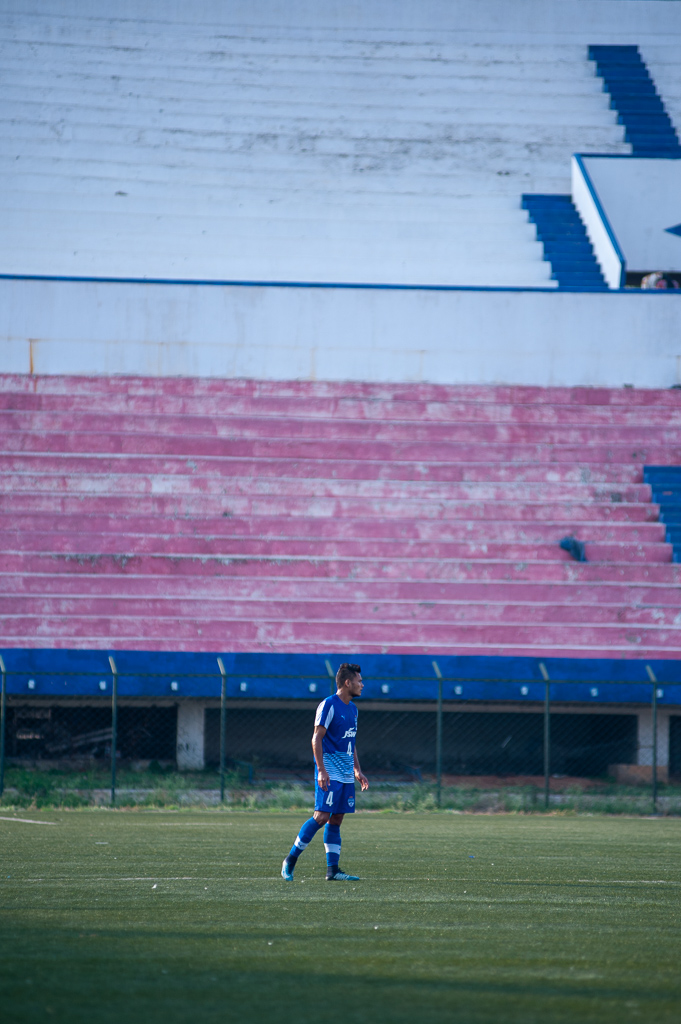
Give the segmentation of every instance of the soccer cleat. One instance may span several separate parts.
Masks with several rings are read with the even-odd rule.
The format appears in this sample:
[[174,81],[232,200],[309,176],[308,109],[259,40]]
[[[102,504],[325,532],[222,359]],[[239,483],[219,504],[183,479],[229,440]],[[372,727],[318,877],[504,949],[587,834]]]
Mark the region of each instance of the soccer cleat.
[[339,869],[333,874],[329,874],[325,877],[327,881],[356,881],[360,880],[359,876],[347,874]]
[[291,881],[294,877],[293,873],[293,869],[289,868],[288,858],[285,858],[282,864],[281,875],[283,879]]

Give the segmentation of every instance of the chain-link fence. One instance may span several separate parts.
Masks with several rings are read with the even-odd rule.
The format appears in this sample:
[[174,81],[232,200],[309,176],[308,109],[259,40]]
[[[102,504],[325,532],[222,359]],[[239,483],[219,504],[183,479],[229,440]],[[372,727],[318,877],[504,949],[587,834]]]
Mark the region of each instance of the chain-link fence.
[[[73,701],[45,706],[42,701],[32,700],[21,703],[10,698],[6,708],[6,734],[5,749],[7,759],[14,761],[79,764],[112,760],[112,710],[110,702],[100,701],[96,704]],[[118,703],[117,756],[124,761],[138,762],[155,760],[169,765],[176,761],[177,707],[131,706]]]
[[[399,678],[379,687],[386,697],[360,700],[359,753],[364,770],[383,780],[425,782],[433,786],[438,802],[442,788],[473,779],[489,786],[508,779],[541,786],[547,808],[552,779],[592,780],[609,778],[624,783],[649,785],[654,808],[659,781],[681,780],[681,709],[667,704],[660,713],[658,702],[663,693],[648,666],[649,684],[636,684],[631,701],[611,702],[586,704],[578,698],[585,681],[552,683],[542,662],[543,681],[524,702],[508,700],[506,680],[474,680],[487,685],[486,700],[443,697],[443,692],[462,694],[471,680],[462,678],[409,679],[409,685],[426,696],[409,700],[386,696],[401,691]],[[258,781],[311,781],[313,776],[310,743],[314,711],[320,699],[336,690],[330,677],[279,677],[275,692],[306,691],[307,697],[249,697],[258,681],[229,675],[222,669],[211,681],[212,699],[166,697],[153,699],[120,695],[118,673],[98,682],[102,696],[59,698],[38,693],[7,694],[7,673],[3,671],[0,716],[0,796],[6,764],[60,769],[105,768],[111,772],[111,802],[115,804],[117,767],[146,767],[218,770],[220,778],[220,798],[224,800],[226,779],[237,776],[246,784]],[[180,675],[170,683],[171,694],[186,690],[189,677]]]

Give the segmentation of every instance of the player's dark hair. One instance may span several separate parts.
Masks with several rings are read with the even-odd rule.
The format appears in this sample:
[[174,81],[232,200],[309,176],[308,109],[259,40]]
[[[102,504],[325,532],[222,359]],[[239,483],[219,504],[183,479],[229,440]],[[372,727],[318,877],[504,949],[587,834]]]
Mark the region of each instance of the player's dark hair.
[[348,663],[344,663],[340,665],[336,674],[336,684],[337,688],[342,687],[346,682],[351,680],[357,675],[361,674],[361,668],[358,664]]

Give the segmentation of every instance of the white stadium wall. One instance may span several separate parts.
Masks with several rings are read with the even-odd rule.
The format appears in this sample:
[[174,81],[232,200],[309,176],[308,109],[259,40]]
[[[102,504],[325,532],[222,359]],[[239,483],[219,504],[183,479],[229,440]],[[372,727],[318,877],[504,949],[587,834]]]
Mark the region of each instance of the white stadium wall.
[[677,159],[656,159],[604,157],[584,157],[583,162],[586,172],[599,198],[611,229],[619,244],[628,270],[638,272],[657,270],[681,272],[681,237],[667,229],[681,227],[681,161]]
[[586,293],[519,290],[455,290],[201,285],[1,280],[0,307],[3,311],[0,371],[25,374],[129,374],[372,381],[426,381],[440,383],[495,383],[667,387],[681,382],[681,303],[674,293]]

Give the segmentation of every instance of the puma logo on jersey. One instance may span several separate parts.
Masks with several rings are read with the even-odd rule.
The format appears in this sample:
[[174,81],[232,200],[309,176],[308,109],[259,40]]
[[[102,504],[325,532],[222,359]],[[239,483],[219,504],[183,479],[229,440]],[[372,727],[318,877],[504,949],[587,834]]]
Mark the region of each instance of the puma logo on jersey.
[[347,730],[346,731],[342,737],[343,739],[351,737],[355,737],[357,732],[356,728],[352,728]]

